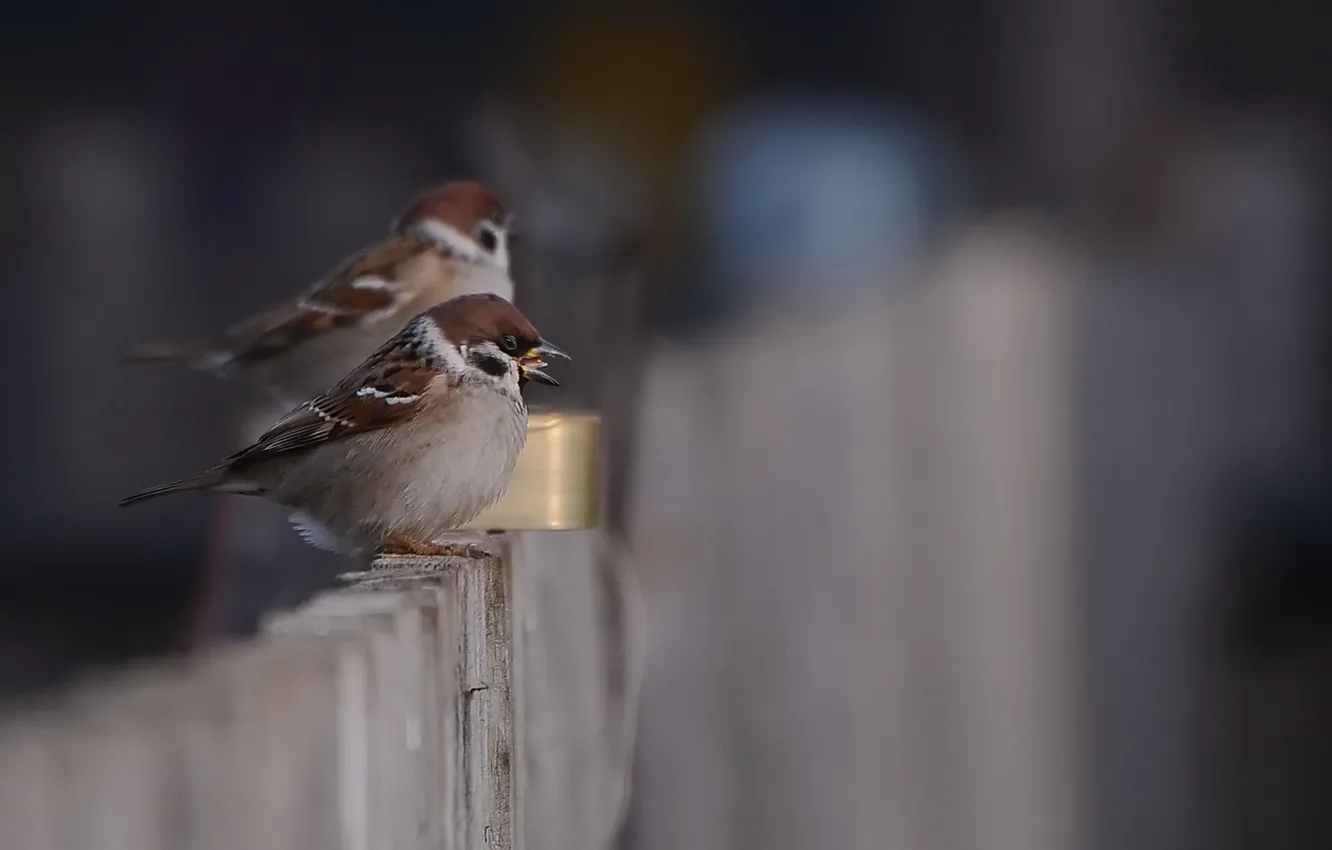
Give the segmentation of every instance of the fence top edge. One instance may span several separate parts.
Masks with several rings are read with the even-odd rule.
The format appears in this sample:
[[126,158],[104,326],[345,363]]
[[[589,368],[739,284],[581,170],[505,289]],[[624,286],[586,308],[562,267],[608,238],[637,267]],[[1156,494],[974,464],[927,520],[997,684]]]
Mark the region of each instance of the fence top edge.
[[60,735],[96,734],[153,727],[154,723],[184,721],[207,714],[200,707],[222,707],[266,682],[304,682],[333,674],[346,642],[335,639],[319,639],[303,636],[261,636],[255,639],[231,643],[195,656],[148,659],[128,667],[76,679],[64,688],[6,708],[0,716],[0,742],[58,729]]

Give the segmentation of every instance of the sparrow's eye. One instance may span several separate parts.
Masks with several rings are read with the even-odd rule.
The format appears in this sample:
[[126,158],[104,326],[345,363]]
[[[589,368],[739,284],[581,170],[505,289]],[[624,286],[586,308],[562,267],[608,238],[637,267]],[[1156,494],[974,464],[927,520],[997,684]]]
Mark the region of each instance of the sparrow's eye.
[[488,253],[494,253],[498,247],[499,243],[499,238],[496,232],[492,229],[488,227],[481,227],[477,235],[477,240],[480,246]]
[[507,352],[513,353],[517,352],[518,347],[518,343],[515,336],[506,334],[501,337],[500,342],[502,348]]

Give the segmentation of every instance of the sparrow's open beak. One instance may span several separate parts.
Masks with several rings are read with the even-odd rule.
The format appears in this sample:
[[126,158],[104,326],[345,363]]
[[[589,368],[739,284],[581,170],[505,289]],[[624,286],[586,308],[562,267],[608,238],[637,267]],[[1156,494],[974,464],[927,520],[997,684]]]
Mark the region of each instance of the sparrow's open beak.
[[544,358],[548,356],[555,356],[570,359],[568,355],[556,346],[544,340],[540,340],[538,345],[517,361],[524,377],[551,386],[560,386],[559,382],[541,369],[547,365]]

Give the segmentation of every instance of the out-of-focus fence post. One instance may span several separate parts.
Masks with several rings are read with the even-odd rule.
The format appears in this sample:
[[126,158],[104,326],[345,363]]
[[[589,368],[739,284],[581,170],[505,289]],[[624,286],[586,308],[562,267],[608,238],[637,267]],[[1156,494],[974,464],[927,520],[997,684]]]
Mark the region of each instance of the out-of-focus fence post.
[[[937,263],[889,298],[853,304],[831,298],[785,313],[757,314],[707,340],[660,346],[646,374],[631,538],[658,602],[645,693],[632,850],[729,847],[996,850],[1205,847],[1218,833],[1207,759],[1221,718],[1209,606],[1217,577],[1224,500],[1240,469],[1255,460],[1289,469],[1315,454],[1314,294],[1307,288],[1307,199],[1285,153],[1253,155],[1244,147],[1207,168],[1232,175],[1190,200],[1178,244],[1159,243],[1157,255],[1108,262],[1034,218],[978,222],[945,247]],[[1285,712],[1281,699],[1252,690],[1246,697]]]
[[1077,652],[1071,488],[1070,337],[1079,271],[1042,232],[1016,221],[967,238],[928,279],[883,304],[833,305],[734,326],[710,344],[662,349],[648,372],[632,539],[657,601],[644,698],[633,841],[634,850],[765,848],[1069,850],[1078,846]]

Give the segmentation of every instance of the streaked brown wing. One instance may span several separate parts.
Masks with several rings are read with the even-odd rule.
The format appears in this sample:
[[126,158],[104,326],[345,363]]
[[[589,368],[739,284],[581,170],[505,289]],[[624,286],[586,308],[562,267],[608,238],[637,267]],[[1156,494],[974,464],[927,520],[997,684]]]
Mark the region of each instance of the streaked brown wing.
[[254,445],[227,459],[233,467],[269,459],[280,454],[307,449],[343,438],[380,429],[407,419],[419,412],[428,385],[439,373],[418,355],[414,341],[398,336],[391,340],[334,389],[290,412],[260,437]]
[[430,243],[414,237],[393,237],[349,258],[328,277],[308,289],[294,301],[239,323],[226,333],[236,360],[254,361],[267,359],[284,353],[316,336],[372,318],[375,314],[394,311],[408,296],[399,284],[400,267],[409,260],[432,249]]

